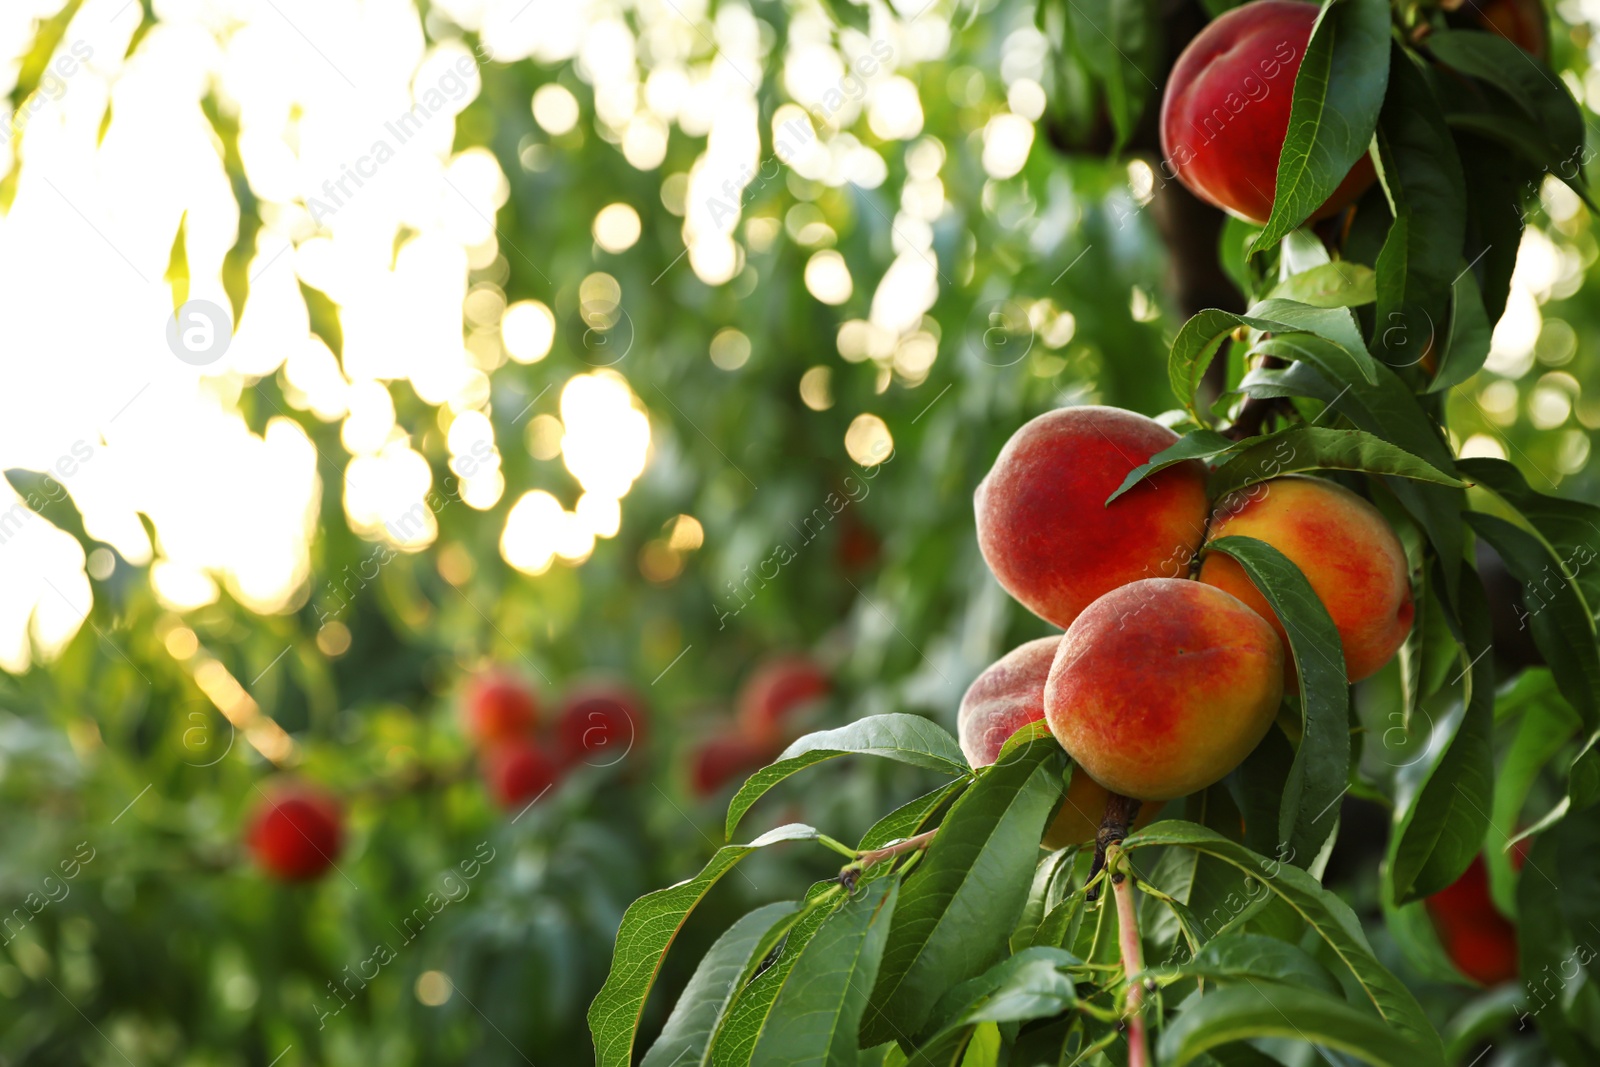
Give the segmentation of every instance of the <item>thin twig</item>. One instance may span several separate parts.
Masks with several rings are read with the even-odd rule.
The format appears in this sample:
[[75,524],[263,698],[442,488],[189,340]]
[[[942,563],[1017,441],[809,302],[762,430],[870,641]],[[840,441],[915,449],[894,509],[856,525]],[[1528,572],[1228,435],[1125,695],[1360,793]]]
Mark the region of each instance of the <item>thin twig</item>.
[[1133,881],[1119,869],[1124,860],[1119,841],[1110,847],[1108,861],[1118,916],[1120,950],[1126,977],[1128,982],[1125,1013],[1129,1045],[1127,1067],[1149,1067],[1148,1045],[1142,1010],[1144,988],[1142,974],[1144,967],[1142,947],[1138,926]]

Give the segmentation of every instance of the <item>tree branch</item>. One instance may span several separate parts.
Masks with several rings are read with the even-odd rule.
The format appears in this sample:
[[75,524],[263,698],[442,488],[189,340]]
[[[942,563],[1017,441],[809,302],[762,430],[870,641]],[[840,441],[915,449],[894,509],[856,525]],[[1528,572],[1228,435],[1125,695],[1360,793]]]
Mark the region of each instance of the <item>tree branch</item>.
[[1133,882],[1120,870],[1125,858],[1118,842],[1111,845],[1109,851],[1109,876],[1112,883],[1118,915],[1120,951],[1125,975],[1128,983],[1125,1016],[1128,1034],[1128,1067],[1148,1067],[1150,1061],[1146,1031],[1143,1016],[1143,979],[1135,977],[1143,973],[1144,965]]

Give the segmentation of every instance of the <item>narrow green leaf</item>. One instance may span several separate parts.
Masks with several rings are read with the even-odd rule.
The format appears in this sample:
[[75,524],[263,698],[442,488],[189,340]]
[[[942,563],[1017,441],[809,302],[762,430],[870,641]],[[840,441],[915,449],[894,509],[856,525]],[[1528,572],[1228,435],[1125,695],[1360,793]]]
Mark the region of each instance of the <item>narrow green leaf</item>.
[[1165,50],[1161,5],[1155,0],[1074,0],[1066,6],[1065,24],[1071,47],[1082,67],[1102,89],[1115,133],[1113,153],[1119,152],[1136,129],[1151,100],[1157,95],[1157,86]]
[[716,882],[750,852],[777,842],[814,839],[817,831],[803,824],[789,824],[765,833],[748,844],[721,847],[696,877],[641,897],[626,910],[617,934],[610,973],[588,1010],[588,1021],[595,1045],[597,1067],[629,1067],[639,1017],[666,952],[689,914]]
[[1519,970],[1526,979],[1518,1027],[1533,1023],[1557,1060],[1568,1065],[1600,1063],[1600,1038],[1590,1018],[1573,1019],[1572,1008],[1579,1008],[1593,996],[1581,995],[1600,978],[1594,948],[1595,929],[1600,927],[1600,908],[1595,907],[1596,893],[1573,887],[1591,887],[1600,881],[1600,824],[1592,819],[1564,821],[1533,839],[1517,889]]
[[751,776],[731,800],[726,821],[726,834],[731,838],[744,814],[768,789],[800,770],[829,759],[852,754],[878,756],[956,776],[970,772],[956,739],[940,726],[921,716],[899,713],[868,716],[841,728],[808,734],[788,746],[772,764]]
[[1318,308],[1357,307],[1372,303],[1377,299],[1376,277],[1373,269],[1362,264],[1341,260],[1321,264],[1286,278],[1275,285],[1267,295],[1271,298],[1282,298]]
[[1338,996],[1341,988],[1327,968],[1305,951],[1282,940],[1253,933],[1235,932],[1212,939],[1187,963],[1176,969],[1180,974],[1226,982],[1261,980],[1288,984]]
[[1106,499],[1105,504],[1109,505],[1144,479],[1169,467],[1193,460],[1204,460],[1242,448],[1247,442],[1236,442],[1212,430],[1202,429],[1187,433],[1174,444],[1152,456],[1148,461],[1133,469],[1114,493]]
[[786,935],[775,959],[738,991],[711,1044],[711,1064],[715,1067],[748,1067],[752,1053],[768,1022],[776,999],[783,990],[804,948],[834,910],[819,901],[823,895],[838,887],[837,880],[831,879],[813,885],[807,895],[807,909],[802,911]]
[[1329,948],[1350,979],[1348,984],[1337,970],[1334,975],[1372,1006],[1397,1038],[1409,1038],[1424,1046],[1424,1052],[1411,1067],[1441,1063],[1439,1039],[1408,988],[1377,961],[1354,913],[1345,903],[1301,869],[1259,855],[1205,827],[1183,821],[1162,820],[1134,834],[1123,843],[1131,851],[1150,846],[1173,846],[1201,851],[1231,865],[1289,906]]
[[1560,79],[1545,63],[1498,34],[1456,29],[1435,32],[1426,39],[1426,47],[1442,64],[1482,81],[1506,95],[1526,117],[1525,131],[1545,140],[1545,147],[1536,162],[1565,180],[1582,185],[1581,169],[1561,165],[1580,159],[1586,142],[1582,111]]
[[1033,937],[1048,912],[1060,899],[1058,890],[1062,882],[1070,876],[1078,853],[1077,847],[1068,847],[1048,853],[1039,861],[1023,911],[1011,936],[1009,944],[1014,952],[1033,944]]
[[1594,621],[1573,576],[1566,573],[1561,562],[1540,539],[1499,517],[1476,512],[1465,513],[1473,530],[1499,552],[1511,576],[1523,585],[1524,614],[1518,622],[1529,629],[1560,691],[1590,728],[1600,722],[1600,652]]
[[1365,431],[1300,425],[1257,440],[1231,458],[1213,474],[1210,490],[1214,497],[1288,473],[1316,470],[1343,470],[1391,476],[1457,487],[1465,484],[1396,445]]
[[1494,675],[1486,598],[1476,574],[1469,571],[1461,586],[1461,613],[1459,621],[1447,613],[1446,618],[1460,645],[1459,674],[1450,684],[1456,689],[1425,706],[1432,719],[1429,742],[1420,759],[1400,769],[1396,779],[1396,825],[1390,839],[1384,877],[1390,899],[1399,906],[1441,890],[1454,881],[1481,850],[1491,808],[1493,766],[1489,740],[1493,725]]
[[935,1007],[931,1018],[944,1021],[931,1037],[918,1043],[917,1051],[909,1058],[908,1067],[936,1067],[957,1062],[974,1029],[984,1023],[1014,1023],[1054,1017],[1072,1009],[1077,1002],[1075,982],[1064,970],[1083,961],[1058,948],[1037,947],[1024,949],[979,976],[951,989]]
[[877,974],[900,889],[899,879],[884,879],[865,886],[830,915],[802,949],[789,978],[776,997],[767,1022],[749,1058],[753,1067],[855,1067],[861,1016]]
[[1288,635],[1298,674],[1302,712],[1302,737],[1287,778],[1279,814],[1278,841],[1288,846],[1295,863],[1310,864],[1338,820],[1334,805],[1347,787],[1349,756],[1348,684],[1339,635],[1328,613],[1298,567],[1272,546],[1253,538],[1229,536],[1211,542],[1206,550],[1222,552],[1237,561],[1266,599]]
[[1600,508],[1590,503],[1550,496],[1534,491],[1519,470],[1508,461],[1486,458],[1460,460],[1459,468],[1462,474],[1476,485],[1490,491],[1523,516],[1549,546],[1561,564],[1560,572],[1569,577],[1582,596],[1592,618],[1600,604],[1600,567],[1593,566],[1600,557]]
[[1490,351],[1493,330],[1485,310],[1482,294],[1473,273],[1463,260],[1451,288],[1450,316],[1446,341],[1438,369],[1427,386],[1427,393],[1444,392],[1467,381],[1483,367]]
[[1390,8],[1384,0],[1327,0],[1314,26],[1295,82],[1288,129],[1280,154],[1271,216],[1250,250],[1252,255],[1266,249],[1308,219],[1332,194],[1356,162],[1368,151],[1388,84]]
[[1465,233],[1466,189],[1451,129],[1415,54],[1395,44],[1390,67],[1390,80],[1375,139],[1378,169],[1395,221],[1376,262],[1377,299],[1374,353],[1393,367],[1411,367],[1443,347],[1452,282],[1458,276]]
[[1302,1041],[1342,1052],[1376,1067],[1420,1067],[1444,1064],[1436,1036],[1429,1044],[1395,1031],[1379,1020],[1334,997],[1295,986],[1253,981],[1243,985],[1231,986],[1190,998],[1160,1037],[1158,1062],[1173,1067],[1182,1067],[1217,1046],[1259,1038],[1275,1038]]
[[665,1067],[676,1064],[704,1064],[708,1058],[710,1040],[726,1011],[740,983],[752,964],[752,956],[773,928],[799,911],[800,903],[790,901],[771,904],[751,912],[740,919],[717,940],[699,964],[678,999],[659,1036],[642,1060],[641,1067]]
[[1063,790],[1064,755],[1052,738],[1040,738],[1012,757],[993,764],[952,808],[918,866],[907,877],[863,1030],[865,1046],[920,1031],[936,999],[954,985],[981,972],[1005,951],[1008,938],[1024,906],[1046,820]]
[[927,828],[926,824],[944,803],[965,789],[969,783],[964,779],[948,783],[892,811],[868,829],[857,846],[860,852],[883,847],[893,842],[914,836]]

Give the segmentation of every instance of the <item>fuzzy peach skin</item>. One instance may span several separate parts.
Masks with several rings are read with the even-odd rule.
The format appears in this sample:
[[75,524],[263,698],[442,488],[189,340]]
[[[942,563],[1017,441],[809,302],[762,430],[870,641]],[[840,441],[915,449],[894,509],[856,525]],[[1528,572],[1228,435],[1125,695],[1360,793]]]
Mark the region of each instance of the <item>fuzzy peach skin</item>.
[[1054,410],[1027,422],[1008,441],[974,495],[979,550],[1002,587],[1033,613],[1064,629],[1100,594],[1140,578],[1183,575],[1202,540],[1208,504],[1203,464],[1193,460],[1162,470],[1107,506],[1105,502],[1133,469],[1178,440],[1176,434],[1144,416],[1111,407],[1085,406]]
[[[1044,687],[1062,637],[1058,635],[1031,641],[1011,651],[980,674],[964,695],[958,714],[958,737],[962,750],[974,768],[993,764],[1005,742],[1019,729],[1044,717]],[[1079,768],[1074,768],[1063,804],[1043,836],[1043,847],[1053,850],[1093,840],[1104,814],[1109,792]],[[1159,810],[1158,805],[1143,807],[1134,825],[1136,829],[1152,822]]]
[[[1300,568],[1338,630],[1350,682],[1370,677],[1390,660],[1411,631],[1414,609],[1406,558],[1399,540],[1377,509],[1359,496],[1330,481],[1291,474],[1233,493],[1222,501],[1212,519],[1210,538],[1238,535],[1256,538],[1274,547]],[[1294,684],[1295,675],[1286,632],[1264,598],[1234,559],[1213,551],[1204,555],[1199,580],[1232,594],[1270,622],[1290,656],[1286,684]]]
[[1143,801],[1164,801],[1188,794],[1218,781],[1241,762],[1262,739],[1274,720],[1283,694],[1283,652],[1281,642],[1262,618],[1231,595],[1196,581],[1158,578],[1136,582],[1107,593],[1080,615],[1062,639],[1045,688],[1045,714],[1052,733],[1084,771],[1108,790]]
[[[1164,168],[1201,199],[1245,219],[1264,223],[1271,214],[1280,155],[1288,130],[1294,85],[1320,6],[1296,0],[1256,0],[1226,12],[1206,26],[1185,48],[1171,71],[1163,97],[1160,124]],[[1370,157],[1363,155],[1312,218],[1326,218],[1357,199],[1376,178]]]

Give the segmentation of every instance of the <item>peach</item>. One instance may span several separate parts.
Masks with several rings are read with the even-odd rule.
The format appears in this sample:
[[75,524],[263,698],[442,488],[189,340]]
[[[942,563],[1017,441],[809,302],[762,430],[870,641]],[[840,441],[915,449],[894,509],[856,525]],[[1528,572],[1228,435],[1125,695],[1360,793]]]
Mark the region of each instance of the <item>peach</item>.
[[532,732],[538,720],[538,706],[532,691],[519,680],[509,674],[493,671],[474,679],[463,700],[462,711],[469,732],[479,744],[489,744],[523,736]]
[[[1355,682],[1373,675],[1393,656],[1410,632],[1414,611],[1407,559],[1399,540],[1376,507],[1352,492],[1328,480],[1291,474],[1233,493],[1221,502],[1211,521],[1211,538],[1239,535],[1257,538],[1275,548],[1300,568],[1339,632],[1349,681]],[[1270,622],[1288,652],[1288,638],[1280,622],[1237,562],[1221,553],[1204,554],[1199,580],[1232,594]],[[1291,651],[1287,680],[1294,681]]]
[[[1062,636],[1058,635],[1031,641],[1011,651],[980,674],[963,697],[958,714],[958,737],[962,750],[974,768],[992,764],[1006,741],[1019,729],[1044,717],[1044,688]],[[1044,835],[1042,845],[1052,850],[1093,841],[1103,817],[1109,792],[1080,768],[1074,768],[1063,804]],[[1158,812],[1159,804],[1143,807],[1134,828],[1149,824]]]
[[[1452,885],[1424,899],[1425,908],[1447,954],[1462,973],[1482,985],[1495,985],[1515,977],[1518,972],[1518,948],[1516,927],[1498,911],[1491,897],[1485,861],[1480,856],[1474,858],[1464,873]],[[1526,849],[1518,849],[1512,856],[1513,867],[1521,869]]]
[[340,805],[331,795],[307,785],[281,786],[252,816],[247,834],[247,842],[259,865],[270,874],[283,881],[306,881],[316,878],[333,866],[342,846],[343,837]]
[[491,794],[500,807],[507,810],[517,809],[536,799],[555,782],[557,775],[555,764],[538,744],[527,738],[515,738],[495,745],[486,752],[483,763],[484,778]]
[[645,720],[642,703],[637,694],[625,685],[605,680],[594,680],[573,688],[564,699],[556,721],[556,741],[560,762],[565,766],[584,760],[596,765],[608,766],[620,760],[643,738]]
[[[1255,0],[1228,11],[1207,25],[1185,48],[1172,69],[1163,96],[1159,125],[1165,166],[1197,197],[1246,220],[1264,223],[1271,215],[1280,155],[1288,130],[1294,85],[1320,6],[1296,0]],[[1362,155],[1312,219],[1326,218],[1354,201],[1376,178],[1370,157]]]
[[1163,801],[1188,794],[1218,781],[1240,763],[1261,740],[1273,722],[1282,698],[1284,654],[1279,640],[1265,620],[1234,597],[1197,581],[1157,578],[1134,582],[1104,595],[1079,616],[1062,639],[1045,687],[1044,708],[1051,732],[1086,773],[1110,791],[1143,801]]
[[1510,41],[1537,58],[1544,59],[1548,57],[1548,17],[1541,0],[1465,0],[1460,12],[1469,16],[1471,22]]
[[780,734],[782,723],[801,707],[825,696],[831,687],[828,677],[821,667],[806,656],[793,654],[771,657],[763,661],[745,682],[738,695],[736,716],[741,727],[749,737],[771,741]]
[[710,738],[694,751],[690,772],[690,789],[697,797],[708,797],[734,778],[763,766],[768,761],[770,746],[738,735]]
[[1203,539],[1207,502],[1204,465],[1192,460],[1168,468],[1142,482],[1107,506],[1105,502],[1132,470],[1179,439],[1172,431],[1141,415],[1111,407],[1083,406],[1054,410],[1030,420],[1009,439],[975,493],[977,535],[982,555],[1002,587],[1033,613],[1063,629],[1103,593],[1141,578],[1183,576]]

